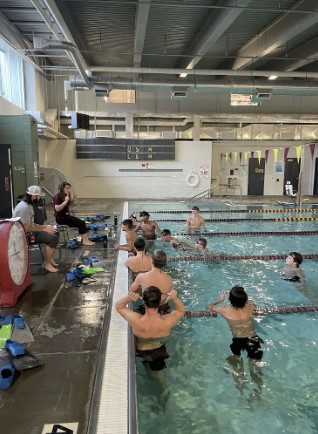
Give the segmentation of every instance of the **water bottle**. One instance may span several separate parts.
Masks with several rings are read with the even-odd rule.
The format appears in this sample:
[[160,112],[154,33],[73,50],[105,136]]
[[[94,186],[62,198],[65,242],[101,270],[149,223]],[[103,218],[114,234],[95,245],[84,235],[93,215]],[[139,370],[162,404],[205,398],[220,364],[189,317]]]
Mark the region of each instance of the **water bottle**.
[[103,243],[103,247],[106,248],[107,248],[108,242],[108,238],[106,233],[104,236]]

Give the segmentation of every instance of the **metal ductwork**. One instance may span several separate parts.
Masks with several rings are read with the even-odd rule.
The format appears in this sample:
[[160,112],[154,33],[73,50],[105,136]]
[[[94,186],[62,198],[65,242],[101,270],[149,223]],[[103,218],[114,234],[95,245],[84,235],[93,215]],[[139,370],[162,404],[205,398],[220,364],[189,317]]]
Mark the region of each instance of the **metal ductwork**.
[[90,83],[90,82],[89,78],[81,61],[77,48],[71,43],[64,41],[60,41],[58,42],[51,42],[43,47],[43,50],[63,50],[67,51],[71,54],[72,60],[74,64],[78,70],[80,75],[82,79],[83,86],[89,87]]
[[[267,79],[257,79],[247,78],[248,79],[233,78],[235,77],[200,81],[186,80],[181,81],[177,79],[168,81],[164,79],[139,78],[113,77],[108,78],[103,76],[93,76],[89,78],[89,87],[92,88],[97,85],[101,90],[104,84],[106,90],[110,85],[115,89],[157,90],[176,90],[180,88],[188,90],[217,92],[252,93],[260,89],[269,89],[269,83]],[[272,94],[280,95],[289,94],[304,94],[308,95],[308,91],[312,94],[318,94],[318,82],[309,82],[305,80],[285,81],[275,81],[271,82],[270,90]],[[82,88],[87,88],[88,83],[74,77],[70,81],[70,89],[78,90]]]

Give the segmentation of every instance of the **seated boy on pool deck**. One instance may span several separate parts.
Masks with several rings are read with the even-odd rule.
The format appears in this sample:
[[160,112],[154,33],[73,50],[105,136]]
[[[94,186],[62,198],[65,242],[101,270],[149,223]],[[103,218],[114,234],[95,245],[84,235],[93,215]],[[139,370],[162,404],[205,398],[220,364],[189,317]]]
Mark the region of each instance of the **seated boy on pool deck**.
[[240,356],[242,351],[246,351],[249,359],[261,360],[263,353],[260,343],[264,342],[256,334],[254,326],[253,311],[256,306],[252,303],[248,302],[248,297],[243,287],[238,286],[234,286],[229,293],[230,306],[215,307],[217,304],[222,303],[225,299],[227,291],[222,291],[219,300],[209,303],[207,307],[208,309],[213,310],[221,314],[227,322],[231,330],[233,336],[232,343],[230,346],[232,353],[236,356]]
[[297,252],[291,252],[287,257],[285,266],[282,271],[281,273],[283,276],[284,280],[286,280],[294,282],[302,282],[305,280],[305,276],[303,271],[300,267],[300,265],[303,261],[303,258],[301,254]]

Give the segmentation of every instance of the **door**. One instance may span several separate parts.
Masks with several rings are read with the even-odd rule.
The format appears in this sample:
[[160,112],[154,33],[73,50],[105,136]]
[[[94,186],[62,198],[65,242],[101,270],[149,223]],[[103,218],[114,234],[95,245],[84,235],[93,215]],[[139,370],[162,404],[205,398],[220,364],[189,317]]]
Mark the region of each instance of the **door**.
[[264,183],[265,163],[265,158],[261,158],[259,162],[258,158],[251,158],[249,159],[248,182],[248,195],[263,195],[264,191]]
[[0,145],[0,200],[1,204],[0,209],[0,218],[8,218],[12,217],[13,203],[12,180],[11,157],[11,145]]
[[316,156],[315,163],[315,167],[314,182],[313,195],[317,196],[318,194],[318,159]]
[[297,158],[288,158],[285,160],[284,179],[284,185],[283,190],[284,188],[283,194],[286,195],[285,186],[288,180],[291,184],[293,188],[293,193],[297,192],[298,188],[298,184],[300,168],[300,159],[298,163]]

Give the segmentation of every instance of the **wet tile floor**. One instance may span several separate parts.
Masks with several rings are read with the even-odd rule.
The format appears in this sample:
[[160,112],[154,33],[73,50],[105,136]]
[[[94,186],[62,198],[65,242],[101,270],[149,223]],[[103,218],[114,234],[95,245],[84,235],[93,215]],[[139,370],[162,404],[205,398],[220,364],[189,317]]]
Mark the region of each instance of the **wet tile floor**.
[[[72,422],[78,423],[78,434],[87,433],[91,415],[91,403],[93,398],[100,347],[104,324],[107,328],[117,254],[113,247],[115,239],[110,239],[106,249],[100,241],[91,247],[72,250],[62,247],[56,250],[54,259],[59,265],[59,273],[44,273],[40,265],[32,265],[32,285],[22,295],[13,308],[0,308],[0,315],[18,313],[22,315],[33,333],[35,341],[24,346],[43,360],[45,366],[21,372],[9,389],[0,391],[0,408],[1,434],[41,434],[45,424]],[[95,282],[79,286],[65,282],[65,273],[72,268],[86,255],[95,256],[102,261],[97,265],[105,268],[105,272],[94,275]],[[121,212],[123,202],[106,200],[87,200],[80,204],[75,215],[82,216],[102,214],[112,216],[106,222],[113,223],[113,210]],[[31,262],[38,262],[39,257],[33,257]],[[41,254],[37,251],[31,252],[32,256]]]

